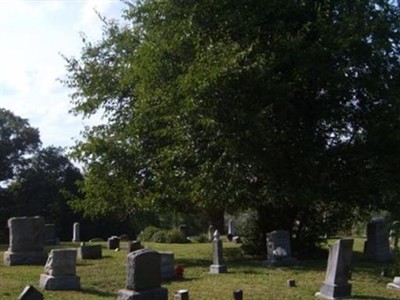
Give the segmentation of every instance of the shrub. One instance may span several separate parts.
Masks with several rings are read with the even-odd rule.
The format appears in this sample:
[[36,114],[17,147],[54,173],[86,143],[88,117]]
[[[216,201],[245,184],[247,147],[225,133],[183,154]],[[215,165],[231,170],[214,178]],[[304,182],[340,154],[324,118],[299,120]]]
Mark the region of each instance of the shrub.
[[168,232],[165,230],[160,229],[152,235],[151,240],[152,242],[161,243],[167,243],[168,236]]
[[166,242],[169,243],[187,243],[188,241],[186,237],[179,229],[175,228],[172,229],[167,231],[167,238]]
[[139,240],[143,242],[148,242],[152,241],[152,238],[154,234],[160,230],[160,229],[154,226],[148,226],[139,234],[138,239]]
[[196,236],[191,237],[191,240],[199,243],[208,243],[210,242],[208,238],[208,234],[202,233]]

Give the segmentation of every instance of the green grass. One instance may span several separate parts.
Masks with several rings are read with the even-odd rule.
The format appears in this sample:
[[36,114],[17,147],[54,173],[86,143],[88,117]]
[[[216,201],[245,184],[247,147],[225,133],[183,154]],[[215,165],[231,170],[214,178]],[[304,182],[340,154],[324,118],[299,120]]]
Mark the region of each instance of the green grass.
[[[233,299],[232,292],[237,289],[243,289],[245,299],[257,300],[276,299],[314,299],[314,293],[318,291],[325,276],[326,260],[311,260],[299,261],[298,266],[287,268],[266,268],[261,266],[261,260],[247,258],[242,255],[239,246],[231,243],[224,243],[224,252],[228,274],[207,274],[211,263],[211,244],[166,244],[144,243],[145,247],[161,251],[173,251],[175,255],[175,264],[183,264],[185,271],[183,280],[162,283],[164,287],[168,288],[169,294],[169,299],[173,299],[174,292],[180,289],[188,289],[190,293],[190,299]],[[46,300],[116,299],[116,294],[119,289],[124,288],[126,272],[125,263],[126,253],[126,243],[121,243],[122,249],[118,252],[107,250],[103,243],[103,260],[78,261],[77,268],[77,275],[81,277],[82,291],[43,291]],[[354,299],[364,299],[379,300],[400,299],[400,292],[386,289],[386,285],[392,278],[382,278],[380,274],[381,268],[388,265],[363,262],[361,252],[363,240],[356,238],[354,248],[352,282]],[[14,266],[8,267],[0,265],[0,300],[16,299],[26,285],[31,284],[38,288],[39,277],[43,270],[43,266]],[[291,288],[287,286],[287,279],[295,279],[297,287]],[[60,247],[76,247],[78,244],[64,243]],[[6,245],[0,245],[1,255],[6,248]]]

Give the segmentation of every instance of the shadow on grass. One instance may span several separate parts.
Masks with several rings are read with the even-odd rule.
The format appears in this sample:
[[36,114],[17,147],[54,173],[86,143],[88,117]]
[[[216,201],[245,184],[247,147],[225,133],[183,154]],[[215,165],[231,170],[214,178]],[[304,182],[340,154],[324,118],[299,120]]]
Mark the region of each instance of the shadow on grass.
[[116,294],[110,292],[97,290],[92,288],[82,288],[80,292],[84,294],[88,294],[97,296],[106,297],[116,296]]

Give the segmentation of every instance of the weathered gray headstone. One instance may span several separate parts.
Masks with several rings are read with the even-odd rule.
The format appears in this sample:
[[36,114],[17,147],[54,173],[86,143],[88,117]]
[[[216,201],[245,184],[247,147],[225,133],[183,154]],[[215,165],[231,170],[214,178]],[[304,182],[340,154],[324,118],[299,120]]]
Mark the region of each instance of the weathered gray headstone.
[[80,224],[79,222],[75,222],[73,225],[73,237],[72,242],[80,242]]
[[400,290],[400,277],[394,277],[394,279],[392,283],[388,283],[387,286],[387,288],[391,289]]
[[379,262],[383,262],[391,260],[390,248],[389,241],[389,232],[385,225],[385,221],[383,217],[373,218],[373,220],[367,224],[367,240],[364,246],[364,255],[369,259],[373,261]]
[[56,233],[56,229],[55,224],[45,224],[44,231],[44,241],[45,245],[55,245],[59,244],[59,238],[57,238]]
[[43,294],[41,293],[37,290],[31,285],[27,285],[29,286],[26,286],[20,295],[19,294],[18,300],[43,300]]
[[220,235],[218,230],[216,230],[214,234],[214,238],[212,242],[213,256],[213,263],[210,267],[210,273],[213,274],[225,273],[227,272],[227,268],[225,264],[224,265],[223,254],[223,249],[222,242],[220,239]]
[[80,277],[76,276],[76,265],[77,253],[76,249],[53,249],[50,253],[49,257],[46,264],[44,268],[44,274],[41,274],[40,279],[39,285],[42,289],[49,290],[80,290]]
[[120,238],[116,236],[109,237],[107,241],[108,249],[112,250],[119,249],[120,247]]
[[82,245],[82,246],[78,248],[78,258],[81,259],[101,259],[102,257],[102,246],[100,245]]
[[16,217],[8,220],[9,234],[10,245],[9,246],[8,251],[4,252],[4,264],[8,266],[15,265],[43,265],[47,258],[47,254],[44,250],[44,218],[37,216],[35,217]]
[[161,272],[161,278],[164,280],[169,280],[175,278],[174,258],[174,253],[172,252],[159,252],[160,256]]
[[278,230],[267,233],[267,261],[264,261],[263,264],[269,266],[288,266],[292,265],[296,263],[296,259],[291,256],[291,250],[290,235],[288,231],[282,230]]
[[168,290],[161,287],[161,271],[160,256],[158,252],[148,249],[142,249],[133,252],[127,255],[127,277],[126,288],[118,291],[118,300],[168,300]]
[[353,239],[342,239],[337,241],[330,247],[326,275],[325,280],[323,283],[319,292],[315,294],[317,297],[325,299],[335,299],[347,297],[351,297],[351,292],[352,286],[348,281],[350,277],[351,267],[352,253],[353,243]]
[[136,240],[134,241],[128,241],[128,253],[141,249],[143,249],[143,246],[142,246],[140,241]]

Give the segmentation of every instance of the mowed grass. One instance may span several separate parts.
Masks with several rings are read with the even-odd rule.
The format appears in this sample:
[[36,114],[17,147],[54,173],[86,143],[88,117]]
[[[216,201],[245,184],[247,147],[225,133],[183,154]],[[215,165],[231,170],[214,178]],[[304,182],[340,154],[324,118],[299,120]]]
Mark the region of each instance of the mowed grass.
[[[190,299],[233,299],[232,292],[237,289],[243,289],[244,299],[314,299],[314,293],[318,291],[325,276],[326,259],[300,261],[296,267],[268,268],[261,266],[261,260],[253,259],[243,256],[238,244],[224,243],[224,252],[228,273],[224,274],[208,274],[211,258],[211,244],[166,244],[144,243],[145,247],[160,251],[173,251],[175,255],[175,264],[182,264],[184,268],[184,279],[175,281],[163,282],[162,286],[168,288],[170,300],[178,289],[189,289]],[[103,259],[78,261],[77,266],[77,273],[81,278],[82,291],[43,291],[46,300],[115,299],[119,289],[124,288],[126,277],[126,243],[121,242],[121,250],[117,252],[106,249],[103,242]],[[382,266],[387,268],[388,264],[369,263],[362,260],[362,250],[363,240],[355,239],[352,279],[354,299],[364,299],[379,300],[400,299],[400,292],[386,289],[386,285],[392,278],[384,278],[380,276]],[[8,267],[0,265],[0,300],[16,299],[26,285],[30,284],[38,288],[39,277],[43,270],[43,266],[14,266]],[[63,243],[56,248],[69,248],[79,246],[72,243]],[[287,286],[287,279],[295,279],[297,286],[292,288]],[[1,244],[1,256],[8,246]],[[47,247],[48,252],[53,247]]]

